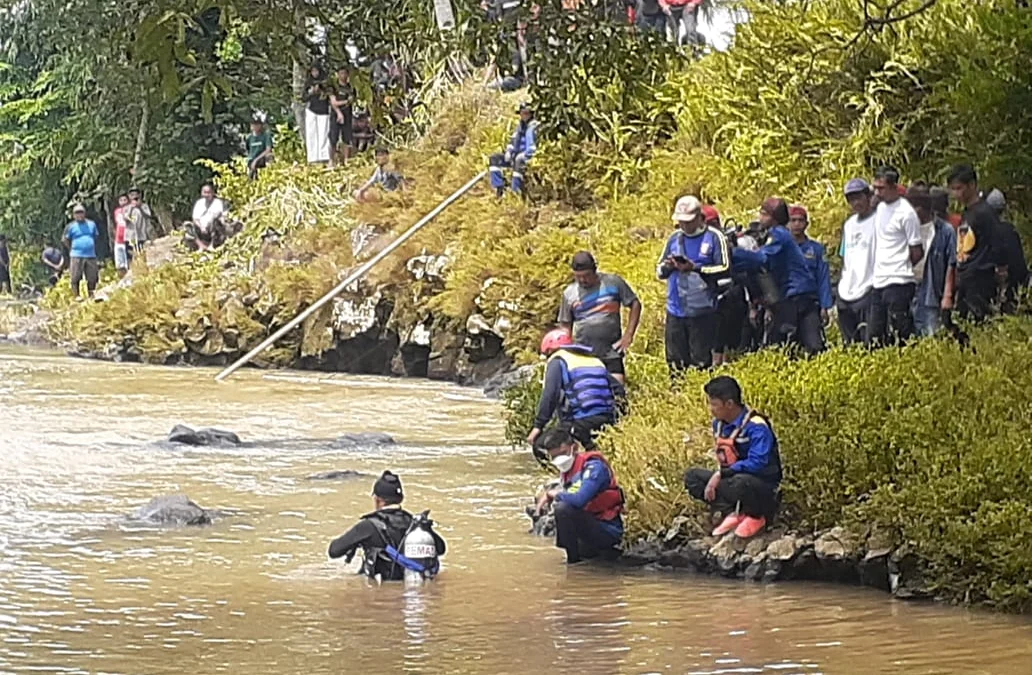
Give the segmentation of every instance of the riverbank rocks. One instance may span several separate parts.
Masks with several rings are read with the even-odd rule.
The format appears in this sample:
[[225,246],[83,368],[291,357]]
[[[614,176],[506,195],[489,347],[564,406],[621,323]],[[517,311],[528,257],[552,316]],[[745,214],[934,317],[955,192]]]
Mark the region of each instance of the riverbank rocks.
[[493,399],[500,399],[507,390],[522,384],[531,379],[535,371],[535,367],[531,365],[527,365],[500,373],[488,379],[483,388],[484,395],[488,398]]
[[156,497],[132,514],[131,519],[137,521],[142,521],[165,526],[199,526],[211,524],[213,519],[213,513],[199,506],[183,494]]
[[339,437],[334,441],[334,445],[338,447],[381,446],[387,446],[396,445],[395,439],[389,434],[382,432],[355,432],[345,434]]
[[858,531],[843,526],[808,534],[776,527],[749,539],[742,539],[730,534],[720,537],[704,537],[690,538],[662,536],[639,540],[625,546],[621,562],[630,566],[648,565],[663,569],[683,570],[766,583],[778,581],[805,580],[868,586],[890,592],[896,597],[907,599],[931,598],[933,594],[923,576],[921,562],[904,547],[897,547],[890,533],[875,531]]
[[168,433],[167,442],[194,446],[217,447],[241,446],[241,439],[233,432],[212,428],[193,429],[184,425],[177,425]]
[[554,503],[550,503],[540,512],[536,509],[536,504],[544,495],[549,490],[557,488],[561,485],[558,480],[551,480],[541,485],[535,496],[534,505],[530,505],[525,508],[525,513],[531,520],[531,528],[528,532],[537,536],[548,537],[554,536],[556,530],[555,526]]
[[369,475],[361,472],[347,469],[341,470],[331,470],[320,472],[307,476],[306,480],[313,481],[322,481],[345,480],[366,477],[370,477]]

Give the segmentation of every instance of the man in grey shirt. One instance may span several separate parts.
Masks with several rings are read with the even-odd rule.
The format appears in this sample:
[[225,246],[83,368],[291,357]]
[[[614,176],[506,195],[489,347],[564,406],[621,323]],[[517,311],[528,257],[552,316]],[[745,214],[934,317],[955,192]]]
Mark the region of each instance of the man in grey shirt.
[[[564,290],[558,320],[561,326],[571,331],[577,343],[591,347],[593,354],[605,364],[608,371],[621,383],[625,382],[623,357],[632,343],[640,321],[642,306],[637,296],[624,279],[617,275],[597,272],[597,263],[590,252],[580,251],[574,255],[571,265],[575,281]],[[626,330],[622,330],[621,313],[622,306],[630,309]]]

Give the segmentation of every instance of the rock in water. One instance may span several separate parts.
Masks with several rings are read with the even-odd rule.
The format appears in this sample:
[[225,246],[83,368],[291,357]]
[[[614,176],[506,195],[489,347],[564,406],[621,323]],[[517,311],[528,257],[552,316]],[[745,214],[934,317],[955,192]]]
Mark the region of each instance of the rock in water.
[[236,446],[241,444],[240,438],[233,432],[211,428],[206,428],[195,430],[183,425],[176,425],[170,432],[167,439],[169,442],[196,446]]
[[133,515],[133,519],[164,525],[187,526],[211,525],[212,520],[211,513],[196,504],[185,495],[175,495],[156,497],[147,504],[139,508]]
[[525,512],[532,522],[530,533],[539,536],[547,537],[554,536],[555,532],[555,526],[554,503],[550,503],[545,507],[544,511],[539,513],[536,508],[536,504],[547,491],[560,486],[559,480],[552,480],[542,485],[539,489],[535,497],[535,506],[527,506]]
[[338,480],[364,477],[368,474],[352,470],[331,470],[309,475],[306,480]]
[[388,434],[381,432],[358,432],[345,434],[336,440],[336,445],[345,447],[364,446],[377,446],[396,445],[395,439]]

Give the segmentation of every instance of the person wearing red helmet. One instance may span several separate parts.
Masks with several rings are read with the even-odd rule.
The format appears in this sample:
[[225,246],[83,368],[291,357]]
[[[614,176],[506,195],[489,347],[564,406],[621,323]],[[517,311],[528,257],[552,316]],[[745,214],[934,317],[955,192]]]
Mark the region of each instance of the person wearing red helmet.
[[533,428],[526,439],[539,461],[544,457],[535,444],[542,431],[555,415],[561,424],[568,427],[578,442],[588,450],[595,449],[594,437],[602,428],[616,421],[618,400],[624,397],[624,386],[613,378],[602,361],[591,354],[591,347],[575,344],[567,329],[560,328],[549,331],[542,340],[541,353],[548,358],[543,388]]

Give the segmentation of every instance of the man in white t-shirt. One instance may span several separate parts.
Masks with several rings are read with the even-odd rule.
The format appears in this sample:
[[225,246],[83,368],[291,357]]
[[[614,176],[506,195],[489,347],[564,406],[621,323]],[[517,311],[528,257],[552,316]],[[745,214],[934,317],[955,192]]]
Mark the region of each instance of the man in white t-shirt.
[[192,212],[193,235],[199,251],[203,251],[215,244],[217,231],[222,225],[222,218],[225,212],[224,202],[216,196],[214,186],[207,182],[201,189],[201,198],[195,203]]
[[840,330],[845,344],[867,341],[867,326],[873,292],[874,256],[874,219],[875,209],[870,185],[862,178],[854,178],[846,183],[844,194],[853,214],[844,224],[839,254],[843,262],[842,274],[838,283],[837,313]]
[[918,216],[909,202],[901,196],[898,171],[890,166],[882,166],[875,173],[874,190],[879,199],[874,221],[875,240],[872,302],[868,326],[868,344],[899,344],[914,334],[914,321],[911,308],[916,286],[914,267],[923,257],[923,243]]

